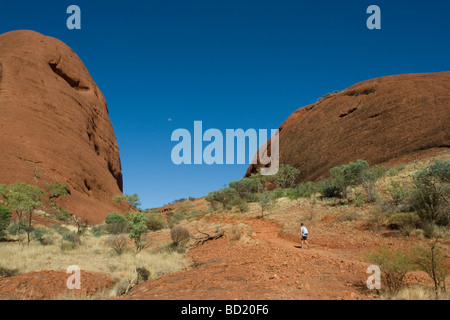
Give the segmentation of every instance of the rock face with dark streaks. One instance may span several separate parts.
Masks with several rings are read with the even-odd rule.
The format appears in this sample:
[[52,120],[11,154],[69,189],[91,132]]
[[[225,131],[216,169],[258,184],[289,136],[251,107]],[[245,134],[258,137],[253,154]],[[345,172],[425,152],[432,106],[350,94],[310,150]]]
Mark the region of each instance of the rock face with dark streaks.
[[7,184],[22,181],[43,187],[47,183],[57,181],[68,184],[69,195],[60,201],[60,206],[79,216],[86,218],[93,224],[102,221],[107,214],[117,210],[111,200],[112,196],[122,193],[122,175],[119,151],[112,125],[109,118],[106,100],[79,57],[67,45],[56,39],[31,31],[14,31],[0,35],[0,183]]

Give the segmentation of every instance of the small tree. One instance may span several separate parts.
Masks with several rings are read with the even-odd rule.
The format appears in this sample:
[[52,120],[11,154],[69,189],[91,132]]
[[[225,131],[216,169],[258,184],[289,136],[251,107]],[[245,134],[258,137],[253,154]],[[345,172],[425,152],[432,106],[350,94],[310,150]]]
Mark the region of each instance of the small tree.
[[415,249],[415,255],[414,262],[417,267],[421,270],[427,273],[434,283],[436,299],[439,299],[439,290],[446,292],[446,278],[449,274],[449,269],[444,261],[445,256],[442,251],[438,244],[438,239],[437,239],[431,243],[429,249],[419,247]]
[[261,217],[264,218],[264,214],[269,211],[272,210],[275,204],[275,199],[274,195],[266,191],[266,192],[263,193],[259,195],[259,203],[261,207]]
[[10,185],[4,195],[8,205],[11,209],[15,210],[17,217],[17,235],[20,231],[20,222],[25,214],[28,213],[28,225],[26,229],[27,235],[28,245],[31,240],[30,235],[32,228],[32,215],[35,210],[42,205],[41,201],[41,197],[45,196],[45,192],[39,188],[35,186],[20,182],[16,182],[15,184]]
[[449,195],[449,190],[448,181],[450,180],[449,173],[450,162],[436,162],[435,164],[424,170],[419,171],[415,176],[413,181],[415,188],[411,197],[412,205],[421,218],[426,222],[430,222],[434,224],[447,225],[450,223],[450,207],[447,199]]
[[363,174],[369,170],[370,168],[369,164],[363,160],[357,160],[356,162],[352,162],[346,165],[341,166],[330,169],[330,179],[331,185],[339,188],[344,198],[348,197],[347,196],[347,191],[348,187],[352,186],[356,186],[362,184],[363,180]]
[[117,196],[113,196],[112,201],[119,204],[121,209],[122,213],[124,212],[123,203],[127,202],[127,200],[125,196],[123,195],[115,195]]
[[134,242],[137,252],[139,252],[145,248],[146,242],[142,240],[142,236],[148,231],[147,226],[147,219],[145,213],[140,211],[141,212],[135,213],[128,212],[127,218],[129,229],[129,236]]
[[301,172],[297,169],[288,164],[284,164],[286,165],[280,165],[278,172],[276,175],[276,181],[279,187],[282,188],[291,188],[295,186],[295,183],[296,179],[300,173]]
[[134,194],[130,195],[126,194],[125,195],[127,201],[131,207],[132,208],[137,208],[141,206],[141,203],[138,194]]
[[5,234],[4,232],[8,227],[11,221],[12,216],[11,211],[7,208],[1,205],[0,206],[0,239],[2,239],[3,238]]
[[388,287],[389,291],[396,293],[401,287],[403,283],[403,280],[406,274],[413,269],[412,259],[409,253],[406,253],[398,251],[394,251],[390,249],[385,247],[381,247],[378,252],[373,252],[365,255],[365,260],[378,266],[379,266],[382,272],[382,277]]

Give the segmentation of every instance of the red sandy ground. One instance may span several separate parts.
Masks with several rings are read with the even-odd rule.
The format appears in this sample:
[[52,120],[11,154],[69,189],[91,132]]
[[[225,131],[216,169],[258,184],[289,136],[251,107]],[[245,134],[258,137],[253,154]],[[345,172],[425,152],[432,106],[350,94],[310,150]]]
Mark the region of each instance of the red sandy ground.
[[10,278],[0,279],[0,300],[50,300],[72,295],[76,297],[84,298],[90,296],[103,289],[114,286],[114,282],[105,275],[85,272],[81,272],[81,290],[67,290],[66,282],[70,275],[64,272],[58,271],[40,271],[38,272],[32,272],[16,276]]
[[[194,263],[194,267],[186,271],[165,276],[157,280],[143,283],[135,287],[125,299],[200,300],[204,299],[219,300],[230,300],[275,299],[290,300],[319,299],[377,299],[377,295],[367,289],[365,283],[369,275],[365,273],[369,264],[361,262],[360,254],[369,251],[367,246],[375,248],[379,245],[379,236],[362,230],[353,233],[350,225],[340,230],[346,238],[366,234],[370,236],[360,238],[361,244],[352,241],[347,245],[342,245],[340,239],[327,233],[330,228],[319,229],[319,222],[315,231],[319,236],[311,238],[312,247],[309,251],[296,248],[299,242],[279,236],[279,228],[268,220],[251,219],[244,221],[251,226],[259,245],[246,245],[224,238],[211,242],[190,251],[189,255]],[[430,283],[426,275],[419,272],[408,274],[407,283]],[[396,247],[407,246],[407,241],[395,239]],[[389,246],[392,239],[386,238],[383,243]],[[320,224],[325,225],[326,219]]]

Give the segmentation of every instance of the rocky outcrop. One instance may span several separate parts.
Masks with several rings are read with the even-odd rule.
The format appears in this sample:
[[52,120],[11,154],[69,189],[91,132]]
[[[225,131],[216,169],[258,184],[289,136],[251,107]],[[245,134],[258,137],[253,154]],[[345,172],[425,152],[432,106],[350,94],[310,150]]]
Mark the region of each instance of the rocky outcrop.
[[57,181],[68,184],[69,195],[61,200],[61,206],[79,216],[87,218],[91,223],[102,221],[106,214],[117,210],[111,200],[112,196],[122,193],[122,174],[118,147],[112,125],[109,118],[106,100],[79,57],[67,45],[56,39],[31,31],[14,31],[0,35],[0,183],[12,183],[16,181],[23,181],[43,187],[47,183]]
[[[327,176],[330,168],[360,159],[366,160],[372,165],[409,161],[431,155],[450,146],[450,71],[440,73],[396,75],[369,80],[357,84],[341,92],[330,96],[314,104],[301,108],[294,113],[281,125],[279,138],[280,150],[280,163],[292,165],[301,171],[300,181],[318,180]],[[246,175],[256,171],[259,165],[251,165]]]

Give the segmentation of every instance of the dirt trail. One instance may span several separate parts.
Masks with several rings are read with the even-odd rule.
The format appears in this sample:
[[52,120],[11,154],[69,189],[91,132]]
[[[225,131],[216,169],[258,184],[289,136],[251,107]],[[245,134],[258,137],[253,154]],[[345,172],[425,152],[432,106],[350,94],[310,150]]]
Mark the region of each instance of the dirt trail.
[[297,299],[362,299],[369,298],[363,285],[367,276],[365,272],[368,266],[357,259],[341,258],[338,250],[315,245],[309,250],[296,248],[299,244],[294,241],[279,236],[279,228],[269,221],[260,219],[250,219],[245,222],[253,228],[255,244],[243,244],[238,241],[231,241],[226,238],[207,243],[200,247],[190,251],[189,256],[194,262],[193,268],[182,272],[165,276],[157,280],[143,283],[135,287],[125,299],[187,299],[191,300],[204,299]]

